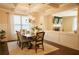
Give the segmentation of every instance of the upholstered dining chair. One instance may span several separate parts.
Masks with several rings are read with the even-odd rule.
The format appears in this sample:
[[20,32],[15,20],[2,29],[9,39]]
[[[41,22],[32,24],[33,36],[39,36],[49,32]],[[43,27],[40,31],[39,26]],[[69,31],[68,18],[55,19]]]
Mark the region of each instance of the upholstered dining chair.
[[19,48],[20,46],[22,50],[24,48],[24,44],[28,42],[27,37],[22,36],[20,32],[18,31],[16,31],[17,37],[17,43],[19,46]]
[[19,33],[21,32],[17,31],[16,30],[17,38],[17,44],[19,45],[20,38],[19,37]]
[[21,34],[25,34],[26,32],[26,30],[24,29],[20,29]]
[[36,37],[34,41],[35,41],[35,51],[37,54],[37,49],[41,47],[39,46],[42,46],[42,50],[44,50],[44,45],[43,45],[45,32],[37,32],[36,35]]

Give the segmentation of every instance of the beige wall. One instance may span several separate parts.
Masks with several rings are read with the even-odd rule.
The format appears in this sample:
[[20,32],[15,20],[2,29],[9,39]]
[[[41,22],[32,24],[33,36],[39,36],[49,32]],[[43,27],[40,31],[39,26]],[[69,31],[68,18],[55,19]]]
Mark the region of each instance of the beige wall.
[[10,32],[11,34],[10,28],[9,15],[10,14],[4,11],[0,10],[0,25],[1,29],[2,29],[6,31],[6,39],[9,40],[10,38]]
[[67,32],[72,32],[73,31],[72,27],[73,29],[73,22],[74,16],[66,16],[61,18],[63,19],[62,22],[62,31]]
[[53,30],[53,16],[51,15],[46,15],[44,19],[45,25],[45,30],[49,31],[47,30]]
[[32,19],[33,21],[31,22],[35,25],[39,25],[40,14],[38,12],[34,12],[30,14],[34,19]]
[[77,25],[77,32],[78,44],[78,49],[79,47],[79,3],[77,7],[78,7],[78,11],[77,9],[78,13],[77,20],[78,18],[77,22],[78,20]]

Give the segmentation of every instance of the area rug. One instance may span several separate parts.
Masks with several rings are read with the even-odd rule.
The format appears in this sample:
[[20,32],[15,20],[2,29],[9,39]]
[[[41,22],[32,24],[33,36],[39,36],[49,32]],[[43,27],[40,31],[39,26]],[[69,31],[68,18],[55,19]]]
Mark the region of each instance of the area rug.
[[17,42],[8,42],[7,45],[8,45],[9,55],[44,55],[48,53],[53,52],[59,49],[59,48],[56,47],[48,44],[46,43],[44,43],[44,52],[42,49],[38,49],[37,52],[38,53],[35,53],[35,49],[34,48],[30,49],[26,49],[28,48],[26,46],[22,51],[21,48],[18,47]]

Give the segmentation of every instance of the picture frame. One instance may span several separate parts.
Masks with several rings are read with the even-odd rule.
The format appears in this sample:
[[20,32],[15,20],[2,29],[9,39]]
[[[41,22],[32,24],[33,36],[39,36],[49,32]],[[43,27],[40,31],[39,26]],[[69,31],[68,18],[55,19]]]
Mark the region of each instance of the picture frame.
[[55,16],[53,20],[53,24],[60,24],[61,22],[62,17]]

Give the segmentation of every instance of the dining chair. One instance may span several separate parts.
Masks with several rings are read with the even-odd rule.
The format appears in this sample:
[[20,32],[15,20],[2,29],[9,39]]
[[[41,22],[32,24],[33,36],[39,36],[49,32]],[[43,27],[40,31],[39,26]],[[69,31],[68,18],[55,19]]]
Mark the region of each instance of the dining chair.
[[20,29],[21,34],[25,34],[26,32],[26,30],[24,29]]
[[16,31],[17,35],[17,43],[19,46],[19,48],[20,46],[22,50],[24,48],[24,44],[27,43],[28,43],[27,37],[22,36],[20,32],[18,31]]
[[43,44],[45,32],[37,32],[36,35],[36,37],[34,41],[35,41],[35,51],[37,54],[37,49],[41,47],[39,46],[42,46],[42,50],[44,50],[44,45]]
[[16,31],[17,39],[17,44],[19,44],[19,34],[18,36],[19,32],[20,31]]

